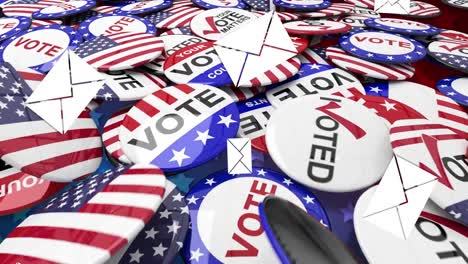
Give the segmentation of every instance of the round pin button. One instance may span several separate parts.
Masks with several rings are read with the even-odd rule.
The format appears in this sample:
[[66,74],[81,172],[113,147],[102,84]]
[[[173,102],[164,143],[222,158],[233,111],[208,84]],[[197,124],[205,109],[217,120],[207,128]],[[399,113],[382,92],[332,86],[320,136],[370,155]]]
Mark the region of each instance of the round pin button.
[[[326,214],[320,203],[310,191],[286,176],[267,169],[254,167],[252,173],[233,176],[226,171],[217,172],[198,182],[185,197],[189,208],[192,227],[187,238],[183,253],[187,263],[228,263],[234,261],[238,263],[281,263],[270,243],[262,227],[259,216],[259,204],[267,195],[273,195],[292,202],[324,225],[329,226],[329,222]],[[245,245],[249,245],[250,251],[246,252]]]
[[149,14],[143,18],[150,20],[158,29],[170,29],[184,27],[188,27],[192,19],[196,16],[205,11],[199,8],[192,5],[191,4],[187,5],[182,1],[180,6],[175,3],[171,7],[155,13]]
[[452,76],[441,80],[436,84],[438,90],[445,94],[448,97],[452,99],[456,102],[463,105],[468,106],[468,77],[458,77]]
[[0,44],[0,60],[4,62],[9,62],[16,68],[30,68],[45,73],[49,71],[52,67],[54,62],[60,57],[65,50],[69,49],[74,50],[81,42],[81,37],[72,27],[57,25],[47,25],[33,28],[22,32],[6,40]]
[[345,2],[349,3],[357,7],[368,8],[373,9],[374,7],[374,2],[369,0],[345,0]]
[[102,137],[103,144],[107,152],[111,159],[115,159],[117,163],[118,162],[125,164],[131,164],[132,162],[128,158],[122,151],[122,146],[121,142],[119,138],[119,134],[122,122],[125,117],[130,109],[130,107],[126,107],[114,113],[106,122],[103,128]]
[[356,15],[354,16],[346,16],[342,18],[341,18],[337,21],[343,23],[350,25],[353,29],[358,29],[366,27],[364,21],[370,17],[364,16],[360,16]]
[[249,99],[257,95],[261,94],[265,92],[265,87],[260,87],[262,86],[256,87],[236,87],[232,85],[233,86],[229,86],[219,87],[219,88],[231,96],[232,99],[236,102],[241,102]]
[[367,8],[363,7],[359,7],[357,4],[354,9],[348,13],[348,14],[352,16],[356,16],[375,17],[380,17],[380,14],[377,12],[373,10],[373,7]]
[[331,2],[327,0],[307,0],[303,1],[299,0],[273,0],[273,3],[277,6],[286,8],[290,10],[305,11],[312,11],[326,8],[330,6]]
[[389,18],[370,18],[365,20],[365,24],[369,27],[386,31],[394,33],[398,33],[403,34],[415,36],[429,36],[438,34],[441,30],[438,28],[424,23],[413,21],[401,19]]
[[365,93],[363,86],[354,76],[338,68],[326,65],[316,64],[310,64],[304,63],[301,67],[299,73],[284,82],[268,87],[267,90],[266,95],[269,101],[275,108],[279,108],[282,104],[295,98],[313,94],[333,94],[347,97],[357,94],[357,95]]
[[[379,117],[364,106],[351,100],[334,96],[305,96],[291,101],[276,109],[269,120],[266,135],[266,141],[269,152],[276,165],[290,177],[307,186],[324,191],[339,192],[355,191],[371,185],[378,181],[383,175],[393,155],[389,140],[388,129]],[[363,162],[370,166],[362,166]],[[301,117],[292,119],[291,116]]]
[[151,1],[145,1],[141,2],[131,3],[120,8],[114,11],[115,14],[124,15],[137,15],[154,12],[158,11],[168,7],[172,4],[172,1],[168,0],[153,0]]
[[302,17],[311,18],[319,18],[342,15],[350,12],[354,9],[354,5],[353,4],[341,3],[332,3],[331,6],[327,7],[327,8],[312,12],[306,12],[300,13],[301,18]]
[[135,105],[128,113],[121,126],[119,136],[124,154],[132,161],[136,163],[149,163],[154,164],[165,171],[178,171],[194,167],[213,158],[226,148],[226,139],[236,136],[239,125],[239,115],[236,105],[229,95],[214,87],[200,84],[180,84],[162,89],[146,97]]
[[415,40],[395,34],[383,32],[361,30],[345,35],[340,38],[340,45],[343,50],[356,56],[371,61],[383,63],[404,63],[413,62],[422,59],[426,54],[426,50],[424,46]]
[[438,16],[441,14],[441,10],[436,6],[429,3],[424,2],[420,1],[411,1],[410,4],[410,11],[408,15],[407,16],[418,18],[429,18]]
[[96,2],[93,0],[76,0],[78,1],[60,2],[55,4],[41,9],[33,13],[32,14],[32,18],[37,19],[56,19],[65,17],[73,15],[84,12],[90,9],[96,5]]
[[199,6],[206,9],[223,8],[235,8],[242,9],[246,8],[246,4],[242,1],[238,0],[193,0],[193,4],[194,3]]
[[4,17],[0,18],[0,40],[4,40],[9,38],[27,29],[28,29],[31,24],[31,19],[27,17],[21,16],[17,16],[19,17]]
[[197,15],[191,20],[190,25],[191,31],[196,35],[205,39],[210,40],[218,40],[224,35],[228,34],[241,26],[250,22],[257,18],[255,14],[241,9],[233,8],[217,8],[213,9],[207,10]]
[[439,40],[430,43],[427,49],[428,54],[439,62],[451,68],[453,68],[462,72],[468,73],[468,42],[462,41]]
[[102,35],[83,43],[76,48],[75,53],[93,67],[100,71],[109,71],[130,69],[140,66],[149,62],[161,55],[164,49],[164,44],[161,39],[151,34],[130,32],[118,32],[106,35]]
[[336,34],[346,32],[352,29],[350,25],[343,23],[331,21],[323,20],[318,21],[312,20],[302,20],[300,21],[290,22],[283,24],[288,33],[294,34],[307,35],[319,35]]
[[439,40],[446,40],[463,41],[468,42],[468,34],[461,32],[453,30],[444,30],[437,35],[433,36],[434,39]]
[[90,18],[84,21],[79,25],[78,32],[82,35],[85,40],[89,40],[101,35],[103,35],[121,32],[130,32],[141,33],[156,34],[156,29],[154,25],[148,20],[135,16],[109,15],[98,15]]

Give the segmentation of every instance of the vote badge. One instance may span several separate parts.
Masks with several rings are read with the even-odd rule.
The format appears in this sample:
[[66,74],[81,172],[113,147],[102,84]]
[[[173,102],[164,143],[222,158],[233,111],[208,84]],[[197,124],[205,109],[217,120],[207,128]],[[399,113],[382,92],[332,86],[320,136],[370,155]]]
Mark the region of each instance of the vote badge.
[[115,164],[119,163],[128,164],[132,163],[124,153],[123,154],[122,145],[119,136],[121,125],[124,119],[131,107],[125,107],[112,114],[110,118],[106,122],[103,128],[102,135],[102,141],[108,155],[107,155],[111,162]]
[[297,21],[285,23],[284,26],[288,33],[294,34],[307,35],[319,35],[336,34],[346,32],[352,29],[350,25],[343,23],[332,21],[323,20],[319,21],[311,20],[300,20],[302,21]]
[[[373,4],[372,2],[372,7],[366,8],[361,5],[356,4],[355,8],[348,13],[349,15],[353,16],[357,16],[374,17],[380,17],[380,14],[377,12],[373,10]],[[355,1],[359,1],[357,0],[352,0]],[[365,0],[367,1],[369,0]],[[370,8],[372,9],[369,9]]]
[[371,28],[378,29],[390,32],[404,34],[414,36],[429,36],[438,34],[440,31],[440,29],[431,25],[419,22],[401,19],[389,18],[370,18],[365,20],[365,24]]
[[51,25],[49,26],[42,26],[27,30],[8,39],[1,43],[0,48],[0,60],[3,62],[9,62],[16,68],[31,68],[46,74],[52,67],[54,62],[68,49],[74,50],[82,41],[81,37],[72,27],[57,25]]
[[438,90],[445,94],[445,95],[461,105],[468,106],[468,77],[459,77],[451,76],[446,78],[439,81],[436,85]]
[[126,15],[102,15],[92,16],[91,18],[87,19],[80,24],[78,28],[78,32],[82,35],[85,40],[89,40],[101,35],[116,33],[121,32],[130,32],[141,33],[156,34],[156,29],[154,25],[148,20],[136,16]]
[[65,186],[65,184],[52,182],[42,179],[36,177],[23,172],[15,168],[9,167],[4,169],[0,167],[0,215],[6,215],[14,213],[33,206],[45,200]]
[[439,62],[449,67],[463,72],[468,74],[468,42],[463,41],[459,41],[439,40],[430,43],[427,49],[429,54],[430,55]]
[[239,130],[237,134],[238,137],[247,138],[251,139],[252,147],[258,150],[263,152],[268,153],[268,152],[265,140],[266,127],[269,119],[274,109],[272,105],[268,101],[264,95],[260,95],[239,103],[237,103],[240,114]]
[[68,182],[85,177],[94,172],[100,165],[102,158],[102,145],[98,130],[87,109],[81,113],[67,132],[62,134],[58,132],[46,122],[25,106],[26,99],[32,94],[32,90],[9,63],[1,63],[0,68],[4,88],[0,88],[0,131],[0,155],[4,161],[26,173],[47,180],[58,182]]
[[233,8],[244,9],[246,8],[246,4],[242,1],[238,0],[195,0],[192,2],[199,6],[206,9],[223,8]]
[[276,109],[283,103],[292,99],[312,94],[334,94],[346,97],[365,93],[363,86],[354,76],[338,68],[329,65],[313,64],[304,63],[302,64],[298,74],[287,80],[281,83],[268,87],[266,94],[268,100]]
[[369,189],[361,195],[356,205],[354,212],[354,227],[357,239],[364,254],[369,263],[374,264],[409,263],[439,264],[444,262],[449,263],[464,264],[468,255],[467,249],[468,247],[468,232],[466,227],[446,217],[423,211],[415,224],[415,228],[405,241],[382,229],[365,219],[364,215],[366,210],[377,187],[376,186]]
[[411,1],[410,4],[410,11],[408,15],[407,16],[418,18],[428,18],[435,17],[439,15],[440,15],[441,11],[437,6],[421,1]]
[[468,42],[468,34],[466,33],[461,32],[453,30],[444,30],[437,35],[433,36],[434,39],[439,40],[446,40],[463,41]]
[[313,11],[323,9],[328,7],[331,6],[331,2],[327,0],[273,0],[273,2],[276,6],[285,8],[290,10],[305,11]]
[[31,19],[27,17],[21,16],[17,16],[19,17],[4,17],[0,18],[0,40],[4,40],[9,38],[27,29],[28,29],[31,24]]
[[375,183],[382,177],[393,155],[389,140],[388,129],[379,117],[364,106],[350,100],[335,96],[306,96],[290,101],[274,111],[268,123],[266,138],[268,150],[275,164],[290,177],[307,186],[324,191],[337,192],[346,192],[359,190]]
[[167,86],[167,80],[158,76],[137,68],[132,70],[109,71],[101,73],[106,82],[103,86],[97,93],[95,97],[97,99],[109,101],[130,101],[139,100],[148,95]]
[[355,31],[347,35],[342,36],[339,41],[342,49],[358,57],[371,61],[383,63],[404,63],[413,62],[422,59],[426,54],[426,50],[424,46],[415,40],[410,38],[391,33],[366,30],[361,30],[359,31]]
[[182,84],[189,83],[198,83],[216,86],[222,86],[231,84],[232,82],[224,66],[216,52],[212,42],[204,42],[197,44],[193,44],[178,50],[171,54],[166,60],[163,65],[164,75],[173,82]]
[[357,16],[346,16],[338,20],[339,22],[344,23],[349,25],[354,29],[359,29],[367,26],[363,22],[369,18],[365,16],[359,16],[355,15]]
[[235,136],[239,126],[239,115],[236,105],[229,95],[212,86],[197,84],[182,84],[164,88],[146,97],[136,104],[128,113],[122,123],[119,134],[123,152],[132,162],[146,164],[151,163],[166,171],[179,171],[196,166],[213,158],[227,147],[226,140]]
[[266,196],[274,195],[294,203],[326,227],[330,228],[327,216],[319,202],[312,193],[298,183],[279,173],[261,168],[254,168],[252,173],[233,176],[224,171],[213,174],[197,183],[186,196],[192,227],[184,246],[183,255],[189,264],[200,263],[269,263],[274,264],[281,263],[274,250],[264,230],[260,221],[258,206]]
[[192,19],[190,25],[191,31],[196,35],[205,39],[214,41],[219,39],[223,36],[248,23],[257,18],[255,14],[241,9],[233,8],[218,8],[214,9],[207,10],[199,14]]
[[57,19],[73,15],[84,12],[90,9],[96,5],[96,2],[93,0],[75,0],[77,1],[59,2],[41,9],[32,13],[32,18],[37,19]]
[[120,8],[114,11],[115,14],[124,15],[138,15],[148,13],[155,12],[159,10],[164,9],[168,7],[172,4],[172,1],[168,0],[153,0],[151,1],[147,1],[131,3]]
[[158,29],[171,29],[183,27],[188,27],[192,19],[200,13],[204,12],[204,10],[194,6],[190,2],[186,2],[182,1],[178,4],[176,3],[170,7],[161,11],[147,15],[143,18],[150,20]]
[[439,180],[430,197],[434,202],[464,224],[468,226],[468,194],[466,191],[468,187],[468,159],[465,154],[468,146],[468,140],[463,136],[455,133],[447,127],[440,124],[423,119],[415,119],[413,120],[403,120],[395,122],[390,129],[390,136],[391,144],[395,153],[399,156],[403,158],[436,176]]

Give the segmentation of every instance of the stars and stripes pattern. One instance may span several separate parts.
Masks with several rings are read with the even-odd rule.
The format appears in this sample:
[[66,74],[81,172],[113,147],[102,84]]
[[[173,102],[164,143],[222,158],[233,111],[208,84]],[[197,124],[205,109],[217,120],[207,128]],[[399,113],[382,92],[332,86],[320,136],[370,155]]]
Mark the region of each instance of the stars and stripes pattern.
[[285,80],[293,76],[298,73],[301,66],[300,60],[297,56],[287,60],[286,62],[278,64],[276,67],[250,80],[250,87],[264,86],[277,83]]
[[92,8],[91,10],[97,12],[97,13],[106,14],[114,14],[112,13],[120,7],[116,6],[107,6],[103,5],[105,6],[100,6]]
[[461,106],[454,101],[448,97],[437,91],[435,95],[436,96],[437,112],[438,118],[438,122],[445,125],[450,128],[457,133],[464,136],[468,139],[468,113],[465,108]]
[[162,55],[152,61],[148,63],[143,65],[142,68],[143,69],[150,72],[150,73],[159,74],[164,74],[163,65],[166,59],[166,57]]
[[308,48],[301,53],[298,57],[302,63],[320,64],[325,65],[331,65],[331,64],[326,58],[326,50],[327,49],[323,48],[313,47],[315,48]]
[[32,89],[32,91],[34,91],[45,77],[46,76],[45,74],[27,67],[25,68],[20,68],[16,69],[17,72],[22,79],[27,83],[28,87]]
[[60,20],[32,20],[31,26],[30,27],[32,28],[40,26],[55,25],[61,25],[62,23],[62,21]]
[[119,263],[123,264],[132,263],[148,263],[169,264],[173,263],[175,257],[182,247],[189,225],[189,210],[184,198],[184,194],[180,192],[172,182],[167,181],[166,186],[166,193],[162,203],[158,210],[141,231],[133,242],[129,245]]
[[427,51],[431,56],[443,64],[449,67],[456,69],[465,73],[468,73],[468,56],[461,51],[467,47],[468,47],[468,43],[463,41],[445,40],[433,41],[428,47]]
[[121,147],[121,143],[119,139],[119,131],[122,123],[126,115],[130,108],[130,107],[121,110],[113,114],[106,123],[103,129],[102,137],[103,143],[107,151],[112,157],[116,159],[120,162],[125,164],[129,164],[132,162],[128,158],[123,152]]
[[0,67],[0,131],[0,155],[5,161],[26,173],[45,179],[53,181],[69,181],[89,175],[97,169],[102,159],[101,141],[97,127],[87,111],[83,111],[68,132],[63,134],[58,132],[33,112],[26,108],[25,101],[32,92],[30,87],[25,82],[8,63],[3,63]]
[[168,30],[165,32],[161,34],[161,36],[174,35],[193,35],[192,31],[191,31],[190,27],[181,27],[179,28],[175,28]]
[[151,165],[135,165],[128,169],[121,167],[91,176],[71,189],[57,196],[44,206],[28,217],[0,244],[0,263],[101,263],[106,261],[127,243],[133,239],[153,215],[161,203],[165,190],[166,179],[161,170]]
[[[282,22],[285,22],[297,20],[300,18],[299,15],[293,13],[287,12],[276,12],[276,13]],[[256,11],[253,13],[261,15],[264,15],[268,12],[264,11]]]
[[12,4],[7,5],[2,8],[2,12],[7,16],[24,16],[31,17],[33,13],[41,9],[57,4],[64,2],[63,0],[38,0],[40,1],[35,0],[31,1],[27,0],[22,0],[20,1],[16,1]]
[[326,57],[339,67],[357,74],[378,79],[389,80],[403,80],[411,78],[415,72],[415,68],[409,64],[390,64],[376,63],[364,60],[349,54],[343,50],[339,48],[333,47],[328,47],[326,50]]
[[345,0],[345,2],[349,3],[358,7],[373,9],[374,9],[374,1],[370,0]]
[[270,6],[270,0],[243,0],[244,4],[245,3],[253,9],[255,10],[267,12],[270,11],[271,7]]
[[221,87],[220,89],[227,93],[235,102],[239,102],[247,100],[261,93],[265,92],[266,88],[262,86],[254,87],[241,87],[227,86],[225,87]]
[[411,1],[410,5],[410,9],[409,16],[420,17],[433,17],[439,15],[441,12],[439,8],[431,4],[425,2],[419,1]]
[[175,4],[171,7],[162,11],[145,16],[145,18],[151,21],[158,28],[164,29],[168,29],[184,27],[188,27],[192,19],[204,10],[186,3],[180,4]]
[[150,34],[143,33],[123,32],[119,32],[103,36],[99,36],[94,39],[85,42],[81,44],[75,49],[75,53],[89,64],[97,69],[101,71],[118,70],[133,68],[147,63],[161,55],[164,49],[164,44],[162,40]]
[[[318,18],[334,16],[342,15],[348,13],[354,9],[354,5],[353,4],[341,3],[334,3],[329,7],[316,11],[312,12],[308,12],[300,13],[301,18],[302,17],[309,18]],[[373,1],[368,1],[371,2]]]

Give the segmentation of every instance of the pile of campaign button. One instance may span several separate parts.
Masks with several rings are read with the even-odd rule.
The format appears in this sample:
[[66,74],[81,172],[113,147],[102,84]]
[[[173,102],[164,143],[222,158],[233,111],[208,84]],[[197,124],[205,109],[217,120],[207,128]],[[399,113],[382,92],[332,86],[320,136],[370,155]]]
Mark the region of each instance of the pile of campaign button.
[[285,8],[290,10],[307,11],[313,11],[326,8],[330,6],[331,2],[327,0],[303,0],[305,1],[297,0],[273,0],[273,2],[276,6]]
[[4,17],[0,18],[0,41],[3,40],[7,39],[27,29],[28,29],[31,24],[31,19],[27,17],[17,16],[19,17]]
[[136,16],[126,15],[127,16],[119,15],[96,15],[84,21],[80,24],[78,28],[78,32],[82,35],[85,40],[89,40],[101,35],[103,35],[121,32],[130,32],[141,33],[156,34],[156,29],[154,25],[148,20]]
[[149,163],[154,164],[165,171],[178,171],[196,166],[213,158],[226,148],[226,140],[235,136],[239,126],[239,115],[236,105],[229,95],[215,87],[199,84],[180,84],[162,89],[146,97],[137,103],[126,115],[121,125],[119,136],[123,152],[133,163]]
[[414,21],[406,20],[402,19],[386,18],[370,18],[365,20],[365,24],[369,27],[394,33],[398,33],[403,34],[414,36],[426,36],[435,35],[440,33],[440,29],[430,25]]
[[172,7],[155,13],[150,14],[144,17],[145,18],[153,22],[158,29],[170,29],[189,26],[192,19],[199,14],[203,12],[203,9],[189,5],[185,5],[183,1],[180,2],[182,3],[179,7],[176,2]]
[[278,109],[284,102],[303,96],[317,94],[321,95],[328,94],[335,94],[347,97],[365,93],[363,86],[354,76],[338,68],[326,65],[303,63],[298,74],[287,80],[281,83],[267,87],[266,96],[271,104]]
[[[292,100],[276,109],[270,118],[266,134],[266,141],[269,153],[277,166],[289,176],[304,185],[325,191],[338,192],[346,192],[358,190],[369,186],[377,182],[382,176],[393,154],[389,142],[388,129],[378,116],[364,106],[345,98],[334,96],[305,96]],[[370,165],[363,167],[363,162]],[[291,116],[299,117],[292,120]]]
[[122,15],[138,15],[155,12],[162,9],[169,7],[172,3],[172,1],[168,0],[152,0],[150,1],[146,1],[133,3],[123,6],[120,8],[114,11],[115,14]]
[[441,10],[437,7],[431,4],[421,1],[411,1],[410,4],[410,11],[408,15],[407,16],[418,18],[429,18],[438,16],[441,14]]
[[[259,205],[266,196],[273,195],[287,200],[298,206],[325,226],[331,228],[326,214],[320,203],[312,193],[298,183],[281,174],[267,169],[254,167],[252,173],[233,176],[224,171],[218,172],[201,179],[190,191],[185,197],[189,208],[192,227],[185,244],[183,254],[187,263],[227,263],[233,261],[237,263],[281,263],[269,241],[264,231],[259,218]],[[223,226],[214,232],[213,226]]]
[[462,105],[468,106],[468,77],[459,77],[451,76],[441,80],[436,84],[438,90],[445,94],[446,96],[451,98],[456,102]]
[[33,13],[32,14],[32,18],[37,19],[57,19],[73,15],[84,12],[90,9],[96,5],[96,2],[93,0],[74,0],[76,1],[62,2],[58,3],[41,9]]
[[468,74],[468,42],[464,41],[439,40],[431,42],[427,48],[428,54],[439,62],[447,66],[463,72]]
[[342,18],[341,18],[337,21],[343,23],[350,25],[353,29],[357,29],[366,27],[364,21],[370,17],[364,16],[347,16]]
[[47,25],[33,28],[22,32],[6,40],[0,44],[0,61],[4,62],[8,62],[16,68],[31,68],[44,73],[48,72],[52,67],[54,62],[59,58],[66,49],[74,50],[82,41],[81,37],[72,27],[57,25]]
[[206,9],[223,8],[233,8],[244,9],[246,8],[246,4],[242,1],[238,0],[193,0],[193,4],[194,3],[199,6]]
[[349,31],[352,27],[350,25],[343,23],[323,20],[319,21],[309,20],[304,20],[300,21],[290,22],[283,24],[288,33],[294,34],[305,35],[322,35],[342,33]]
[[312,12],[306,12],[300,13],[301,18],[302,17],[311,18],[320,18],[334,16],[342,15],[350,12],[354,9],[354,5],[345,3],[332,3],[332,5],[324,9]]

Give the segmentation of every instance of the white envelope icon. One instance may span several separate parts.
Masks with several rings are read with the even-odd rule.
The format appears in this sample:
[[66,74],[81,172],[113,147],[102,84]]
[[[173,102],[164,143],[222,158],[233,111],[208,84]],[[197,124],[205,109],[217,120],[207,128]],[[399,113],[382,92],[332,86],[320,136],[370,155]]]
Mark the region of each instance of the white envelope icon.
[[437,182],[437,177],[423,170],[400,157],[395,155],[377,188],[364,215],[364,219],[402,239],[407,239],[409,236],[434,187]]
[[252,173],[252,157],[251,144],[250,139],[244,138],[232,138],[227,140],[227,148],[228,170],[228,174],[239,174]]
[[410,10],[410,0],[375,0],[374,3],[374,10],[378,13],[383,13],[402,14],[409,14]]
[[94,97],[99,89],[103,86],[105,80],[101,74],[74,53],[70,51],[65,51],[58,61],[26,101],[26,105],[33,111],[54,128],[61,133],[65,133],[69,129],[80,114]]
[[234,31],[228,34],[214,43],[215,50],[220,58],[233,82],[237,86],[246,86],[250,85],[250,80],[273,68],[297,54],[297,50],[281,22],[276,12],[269,12]]

